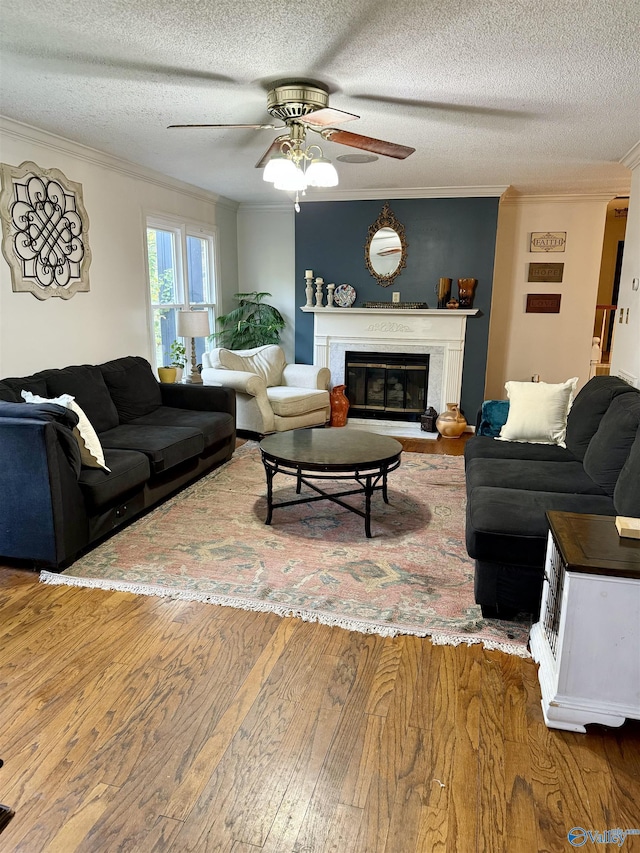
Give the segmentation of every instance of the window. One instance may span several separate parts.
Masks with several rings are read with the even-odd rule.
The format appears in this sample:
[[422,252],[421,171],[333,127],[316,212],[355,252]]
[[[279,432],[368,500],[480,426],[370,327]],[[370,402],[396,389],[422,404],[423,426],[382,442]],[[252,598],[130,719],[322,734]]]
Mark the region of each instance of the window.
[[[177,340],[176,327],[176,315],[179,310],[204,310],[208,311],[211,331],[215,329],[216,309],[215,234],[201,227],[150,217],[147,221],[147,249],[155,367],[170,365],[173,361],[170,351],[172,343]],[[197,363],[201,362],[203,353],[208,346],[208,339],[200,338],[195,340]],[[181,340],[187,348],[187,362],[190,363],[191,340]]]

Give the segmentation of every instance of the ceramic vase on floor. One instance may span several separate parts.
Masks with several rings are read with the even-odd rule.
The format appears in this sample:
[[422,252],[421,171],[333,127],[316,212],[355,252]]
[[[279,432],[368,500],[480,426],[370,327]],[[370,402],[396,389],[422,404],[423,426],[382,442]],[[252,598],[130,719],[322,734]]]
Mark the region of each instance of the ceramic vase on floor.
[[459,405],[454,403],[446,403],[446,410],[439,415],[436,420],[436,427],[438,431],[443,438],[459,438],[465,430],[468,423],[459,410]]
[[349,401],[345,394],[346,385],[337,385],[331,390],[330,395],[331,416],[330,423],[332,427],[342,427],[346,425],[349,406]]

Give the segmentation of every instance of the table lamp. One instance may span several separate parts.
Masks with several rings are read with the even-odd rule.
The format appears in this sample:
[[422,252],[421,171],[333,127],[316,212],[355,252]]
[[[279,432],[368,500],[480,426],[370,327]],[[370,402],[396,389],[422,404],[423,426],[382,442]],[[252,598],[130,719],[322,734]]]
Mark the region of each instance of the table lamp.
[[211,333],[209,321],[208,311],[204,310],[198,311],[188,311],[179,311],[177,314],[177,336],[191,339],[191,371],[190,375],[186,376],[184,381],[188,384],[202,384],[202,378],[196,367],[196,355],[195,338],[200,337],[207,337]]

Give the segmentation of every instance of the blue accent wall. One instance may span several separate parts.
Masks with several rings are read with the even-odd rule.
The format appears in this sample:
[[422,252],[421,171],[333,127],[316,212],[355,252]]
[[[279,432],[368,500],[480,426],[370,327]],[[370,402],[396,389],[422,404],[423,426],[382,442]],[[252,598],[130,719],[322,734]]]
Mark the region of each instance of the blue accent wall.
[[[468,318],[464,361],[461,408],[472,424],[483,401],[499,198],[466,198],[432,199],[387,199],[396,218],[404,227],[408,246],[407,265],[391,286],[382,288],[368,272],[364,257],[364,248],[369,228],[380,214],[385,200],[305,203],[295,220],[296,306],[306,304],[304,272],[308,268],[328,282],[352,284],[357,293],[356,306],[371,301],[392,301],[391,291],[399,291],[403,302],[427,302],[430,308],[437,308],[436,286],[440,277],[453,278],[452,295],[457,296],[457,278],[478,278],[474,307],[480,309],[479,315]],[[297,362],[311,363],[313,359],[313,314],[297,311],[295,327],[295,353]]]

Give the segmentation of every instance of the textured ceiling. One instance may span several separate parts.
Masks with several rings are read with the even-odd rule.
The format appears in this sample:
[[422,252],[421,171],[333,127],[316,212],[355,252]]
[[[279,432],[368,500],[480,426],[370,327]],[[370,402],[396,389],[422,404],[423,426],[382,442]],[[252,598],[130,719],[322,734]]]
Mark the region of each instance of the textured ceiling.
[[[330,197],[353,198],[388,191],[389,195],[436,187],[513,186],[518,192],[624,191],[630,175],[619,161],[640,139],[640,0],[432,0],[428,2],[365,0],[321,0],[305,4],[271,0],[173,0],[81,0],[5,0],[1,7],[2,53],[2,114],[240,201],[274,201],[283,195],[263,182],[255,164],[276,135],[276,130],[166,130],[170,123],[226,122],[243,123],[267,122],[266,90],[274,80],[303,78],[322,81],[330,87],[330,105],[362,116],[344,129],[417,148],[405,162],[382,157],[372,164],[338,164],[340,186]],[[355,153],[354,149],[324,142],[326,156]]]

